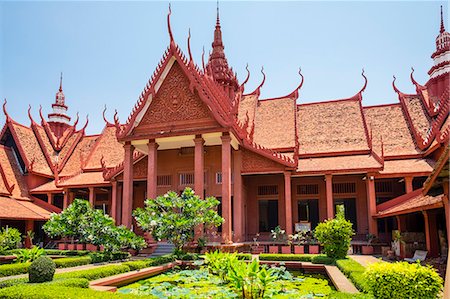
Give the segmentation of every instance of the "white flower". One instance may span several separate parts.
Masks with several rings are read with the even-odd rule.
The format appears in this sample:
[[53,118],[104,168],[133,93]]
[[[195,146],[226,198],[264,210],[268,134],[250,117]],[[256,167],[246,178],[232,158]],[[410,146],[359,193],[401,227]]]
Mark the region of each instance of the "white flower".
[[154,220],[151,220],[150,225],[151,226],[156,226],[157,224],[158,223]]

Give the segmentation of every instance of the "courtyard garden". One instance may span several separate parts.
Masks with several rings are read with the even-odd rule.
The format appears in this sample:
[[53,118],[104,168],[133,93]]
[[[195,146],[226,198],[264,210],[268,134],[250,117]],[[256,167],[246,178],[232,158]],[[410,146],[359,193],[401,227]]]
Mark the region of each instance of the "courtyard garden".
[[[17,249],[22,237],[18,231],[11,228],[2,231],[0,235],[1,253],[3,257],[11,257],[8,264],[0,265],[0,298],[159,298],[241,298],[246,299],[269,298],[416,298],[435,299],[441,297],[443,281],[433,268],[416,263],[399,262],[395,263],[379,262],[364,266],[347,254],[353,233],[352,225],[339,211],[335,218],[319,223],[312,236],[321,247],[321,253],[264,253],[257,255],[249,253],[227,253],[216,250],[203,254],[186,252],[187,246],[200,236],[195,232],[201,224],[205,230],[222,225],[223,220],[217,212],[218,200],[212,197],[202,200],[191,189],[187,188],[180,194],[172,192],[145,202],[145,207],[136,209],[133,214],[140,229],[151,234],[154,240],[167,240],[176,247],[173,254],[156,257],[134,257],[128,252],[142,249],[146,245],[144,239],[125,227],[116,226],[113,219],[99,210],[95,210],[85,200],[76,200],[66,209],[59,214],[54,214],[44,227],[45,232],[52,238],[64,238],[71,243],[77,242],[91,245],[92,250],[66,250],[44,249],[35,246],[29,249]],[[278,227],[271,233],[274,239],[286,238],[292,248],[308,235],[303,234],[285,236],[284,231]]]

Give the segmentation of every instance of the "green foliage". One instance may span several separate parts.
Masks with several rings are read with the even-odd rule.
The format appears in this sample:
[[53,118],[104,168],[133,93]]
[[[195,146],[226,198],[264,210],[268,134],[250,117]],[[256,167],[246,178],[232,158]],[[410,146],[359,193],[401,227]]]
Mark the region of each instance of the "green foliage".
[[45,253],[48,255],[57,255],[76,256],[83,256],[87,255],[92,252],[91,251],[85,250],[61,250],[49,249],[45,249]]
[[91,264],[92,260],[90,256],[84,256],[80,257],[69,257],[65,258],[55,259],[54,262],[57,268],[62,268],[73,267],[77,266]]
[[275,241],[279,241],[279,242],[287,240],[286,239],[286,233],[284,229],[283,231],[279,225],[272,230],[271,231],[271,235],[273,240]]
[[213,251],[215,252],[206,253],[205,257],[205,261],[207,265],[208,270],[211,274],[216,275],[223,281],[226,281],[232,264],[239,260],[236,253],[231,254],[227,253],[223,253],[218,251]]
[[317,226],[314,233],[315,236],[323,247],[324,252],[327,256],[332,258],[339,259],[345,258],[350,245],[351,239],[354,234],[352,227],[352,223],[345,219],[343,212],[338,212],[335,218],[330,220],[326,220],[318,225]]
[[32,262],[38,258],[43,255],[45,255],[45,253],[44,249],[37,247],[39,246],[34,246],[30,249],[22,249],[17,253],[14,254],[16,257],[15,263],[19,263]]
[[35,284],[19,285],[6,288],[0,290],[0,299],[123,299],[143,299],[139,296],[120,294],[109,292],[105,292],[95,291],[89,288],[69,287],[44,283],[42,284]]
[[54,262],[49,258],[44,256],[42,256],[33,261],[29,269],[29,281],[32,283],[39,283],[48,281],[52,281],[54,276],[56,267]]
[[45,284],[59,286],[71,287],[82,288],[89,288],[89,282],[87,279],[83,278],[70,278],[68,279],[64,279],[52,280],[54,281],[43,283]]
[[360,293],[358,294],[346,293],[334,291],[327,297],[330,299],[373,299],[373,296],[369,294]]
[[336,260],[336,264],[339,269],[343,273],[352,281],[356,288],[362,292],[368,292],[366,281],[363,276],[363,274],[366,269],[360,264],[352,259],[348,258],[344,259]]
[[422,266],[418,263],[410,264],[406,262],[388,263],[381,262],[369,265],[364,275],[369,289],[376,299],[392,298],[393,299],[407,298],[414,299],[436,299],[443,288],[443,280],[431,266]]
[[187,253],[181,252],[180,252],[176,254],[177,259],[187,261],[198,260],[200,258],[199,254],[195,253],[185,252]]
[[97,263],[111,261],[128,259],[131,255],[127,252],[92,252],[88,255],[92,258],[92,263]]
[[186,188],[180,196],[175,192],[171,191],[154,199],[145,200],[145,207],[136,209],[133,214],[138,224],[143,230],[151,233],[154,239],[159,240],[166,239],[175,245],[176,251],[181,252],[184,245],[194,239],[194,228],[201,224],[206,228],[213,226],[217,227],[222,224],[223,218],[218,215],[217,208],[219,201],[213,197],[209,197],[204,200],[197,196],[191,188]]
[[335,260],[334,258],[331,258],[325,255],[318,255],[311,258],[311,262],[314,264],[323,264],[330,265],[334,264]]
[[100,210],[96,210],[91,207],[88,201],[80,199],[75,199],[73,203],[59,214],[52,214],[49,220],[43,227],[44,231],[51,237],[67,237],[76,238],[80,241],[98,246],[103,245],[106,252],[118,251],[122,248],[130,248],[138,250],[144,248],[146,244],[144,239],[134,233],[124,226],[120,226],[116,227],[114,223],[114,219],[104,213]]
[[18,248],[21,242],[22,238],[22,236],[20,232],[16,228],[12,228],[6,227],[1,229],[0,234],[0,252],[2,252],[6,250],[14,249]]
[[239,260],[252,260],[252,256],[251,254],[241,253],[237,253],[236,255]]
[[260,254],[259,256],[259,260],[276,261],[294,261],[311,262],[313,257],[318,256],[314,254]]
[[0,265],[0,277],[10,276],[15,275],[24,274],[28,272],[28,269],[31,263],[22,263],[18,264],[10,264]]

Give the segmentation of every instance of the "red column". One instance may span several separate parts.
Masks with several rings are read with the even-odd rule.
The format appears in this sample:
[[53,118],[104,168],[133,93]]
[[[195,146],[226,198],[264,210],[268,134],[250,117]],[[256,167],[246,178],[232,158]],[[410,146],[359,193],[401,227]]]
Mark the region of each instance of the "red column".
[[94,187],[89,187],[89,202],[91,206],[91,207],[95,207],[95,191]]
[[236,151],[234,151],[233,168],[233,191],[234,209],[233,213],[234,225],[234,242],[240,242],[245,241],[244,222],[244,204],[242,196],[242,178],[241,174],[242,162],[242,153],[239,149]]
[[66,209],[68,207],[69,203],[69,189],[64,189],[63,205],[63,209]]
[[147,145],[148,147],[148,161],[147,184],[147,198],[151,198],[153,199],[157,197],[157,151],[158,145],[155,141],[154,139],[149,141]]
[[231,198],[231,146],[231,137],[228,135],[221,136],[222,142],[222,217],[224,218],[224,222],[222,225],[222,241],[228,243],[232,242],[232,231]]
[[326,187],[326,192],[327,212],[327,219],[332,219],[334,216],[334,208],[333,199],[332,180],[332,176],[331,174],[327,174],[325,175]]
[[412,182],[413,182],[413,178],[412,176],[408,176],[404,178],[405,185],[405,189],[406,193],[412,192],[413,191],[413,187]]
[[47,201],[49,204],[53,204],[53,194],[51,193],[47,193]]
[[110,216],[114,218],[116,223],[117,224],[118,224],[117,217],[117,181],[111,181],[112,188],[111,199],[111,203]]
[[124,159],[123,186],[122,209],[122,224],[130,228],[132,224],[132,212],[133,190],[133,158],[134,146],[130,142],[126,142],[124,146]]
[[202,135],[196,135],[196,137],[194,140],[195,146],[194,169],[194,189],[197,195],[203,198],[204,192],[204,139],[200,136]]
[[375,183],[374,176],[370,174],[369,173],[366,177],[367,200],[368,202],[368,221],[369,233],[374,235],[378,235],[377,224],[377,220],[372,216],[375,216],[377,212],[376,211],[376,202]]
[[32,220],[25,220],[25,234],[26,232],[25,247],[27,248],[31,248],[32,242],[28,236],[28,231],[34,231],[34,221]]
[[117,187],[117,193],[116,212],[116,222],[117,224],[121,224],[122,222],[122,206],[123,188],[123,184],[119,184],[118,182]]
[[293,233],[293,228],[292,211],[292,207],[291,186],[291,172],[285,170],[284,175],[284,180],[285,184],[284,188],[285,194],[285,207],[286,227],[286,234],[288,235]]
[[426,248],[429,253],[431,252],[431,243],[430,230],[429,219],[427,211],[422,211],[423,216],[424,216],[425,230]]

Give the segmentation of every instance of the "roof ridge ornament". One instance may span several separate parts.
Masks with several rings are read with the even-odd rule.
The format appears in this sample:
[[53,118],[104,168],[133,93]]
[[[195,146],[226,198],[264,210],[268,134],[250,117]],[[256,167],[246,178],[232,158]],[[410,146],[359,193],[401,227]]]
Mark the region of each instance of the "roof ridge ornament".
[[259,97],[260,93],[260,90],[264,84],[266,79],[266,76],[264,72],[264,68],[262,65],[261,72],[263,76],[263,79],[259,86],[251,93],[249,94],[253,95],[257,94]]
[[11,118],[8,113],[6,109],[7,101],[7,100],[8,99],[4,98],[3,109],[4,114],[6,118],[6,122],[10,122],[11,120]]
[[63,74],[61,71],[60,76],[60,82],[59,91],[62,92],[62,86]]
[[72,127],[73,127],[74,131],[76,130],[76,127],[79,121],[79,112],[77,112],[76,115],[77,118],[76,119]]
[[205,52],[205,48],[203,45],[202,54],[202,64],[203,72],[205,73],[206,71],[204,59]]
[[400,95],[403,95],[403,93],[397,88],[395,84],[396,80],[396,76],[394,74],[393,76],[393,80],[392,85],[395,92]]
[[416,81],[413,75],[415,70],[412,66],[411,69],[410,78],[412,82],[416,87],[417,88],[423,88],[423,86]]
[[361,76],[364,78],[365,81],[363,86],[359,92],[358,93],[360,94],[365,91],[366,87],[367,87],[368,81],[367,77],[365,75],[365,71],[363,67],[362,70]]
[[170,41],[171,49],[173,45],[174,47],[175,45],[174,38],[172,33],[170,21],[171,11],[171,4],[169,1],[168,13],[167,18],[168,34],[169,32]]
[[35,124],[35,122],[31,114],[31,104],[29,104],[28,111],[28,116],[32,124]]
[[191,34],[190,29],[189,27],[188,34],[187,43],[189,58],[190,62],[189,60],[190,65],[192,63],[193,65],[193,58],[190,45]]
[[104,109],[102,113],[103,119],[105,122],[107,126],[114,126],[114,124],[110,123],[107,119],[105,114],[107,109],[106,103],[104,106]]
[[243,91],[244,87],[244,86],[248,81],[250,77],[250,72],[248,66],[249,66],[247,62],[246,66],[247,76],[244,81],[240,86],[240,90],[241,88]]

